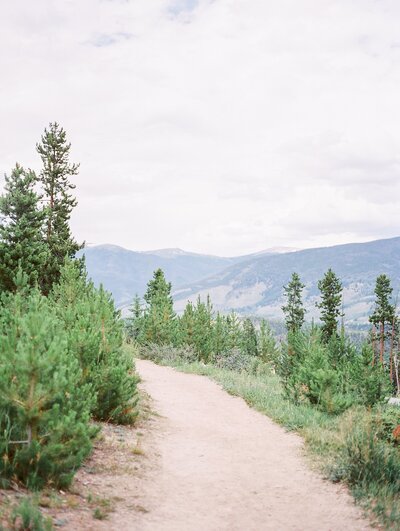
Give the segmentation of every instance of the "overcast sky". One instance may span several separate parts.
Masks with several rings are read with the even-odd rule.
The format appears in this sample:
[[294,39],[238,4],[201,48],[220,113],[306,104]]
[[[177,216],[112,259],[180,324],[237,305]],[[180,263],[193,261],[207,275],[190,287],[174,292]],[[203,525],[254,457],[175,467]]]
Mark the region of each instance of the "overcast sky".
[[71,160],[82,163],[76,182],[79,203],[71,224],[78,239],[93,243],[113,243],[137,250],[171,247],[223,255],[243,254],[274,246],[308,247],[382,238],[400,235],[400,1],[391,0],[0,0],[0,173],[9,172],[16,161],[39,170],[41,164],[34,147],[47,123],[56,120],[65,128],[72,144]]

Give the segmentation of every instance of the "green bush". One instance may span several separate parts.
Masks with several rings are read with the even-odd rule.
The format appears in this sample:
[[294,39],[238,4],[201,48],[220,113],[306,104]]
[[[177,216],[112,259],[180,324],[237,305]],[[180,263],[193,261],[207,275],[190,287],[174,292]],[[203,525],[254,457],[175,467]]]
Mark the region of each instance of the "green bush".
[[190,363],[194,362],[198,360],[198,356],[193,347],[186,345],[182,347],[174,347],[170,345],[160,345],[152,343],[144,346],[140,346],[139,350],[139,354],[142,359],[146,359],[158,363],[174,364],[179,362]]
[[385,443],[382,439],[382,433],[379,419],[376,415],[372,414],[367,418],[364,413],[363,419],[357,419],[353,424],[352,429],[348,431],[345,443],[339,463],[342,478],[348,481],[351,486],[362,486],[367,489],[373,486],[380,486],[390,488],[391,492],[396,494],[400,493],[400,455],[398,449]]
[[281,360],[280,371],[284,384],[287,396],[296,403],[310,403],[322,411],[332,414],[339,414],[352,405],[354,401],[344,384],[340,370],[334,366],[329,346],[322,341],[319,331],[299,332],[289,336],[289,341]]
[[115,309],[111,296],[101,288],[97,289],[82,275],[78,264],[67,262],[62,271],[60,282],[54,289],[51,296],[55,312],[63,322],[67,335],[68,350],[79,363],[82,370],[82,383],[90,385],[96,396],[91,412],[96,419],[124,424],[133,423],[137,415],[137,404],[138,400],[137,387],[138,379],[134,369],[133,359],[123,352],[123,324],[119,314]]
[[391,394],[390,384],[390,380],[384,368],[379,364],[372,365],[373,353],[372,346],[368,344],[363,344],[360,353],[356,352],[348,361],[345,368],[350,392],[352,392],[356,403],[371,407],[378,403],[383,401],[385,397]]
[[47,299],[34,290],[30,293],[19,293],[5,297],[1,306],[0,339],[0,456],[0,477],[4,487],[12,477],[18,479],[34,490],[50,483],[62,488],[69,484],[76,470],[91,450],[90,436],[94,433],[89,424],[89,414],[93,401],[93,393],[89,385],[82,385],[82,373],[77,360],[69,354],[67,336],[62,322],[54,316],[52,308]]
[[52,531],[53,526],[50,518],[44,519],[37,505],[28,498],[24,498],[19,505],[14,508],[11,515],[12,528],[19,531]]
[[216,357],[214,362],[217,367],[223,369],[227,369],[236,371],[240,372],[244,371],[250,374],[255,374],[257,372],[257,368],[260,363],[260,359],[242,352],[239,348],[235,348],[230,350],[225,353],[221,354]]

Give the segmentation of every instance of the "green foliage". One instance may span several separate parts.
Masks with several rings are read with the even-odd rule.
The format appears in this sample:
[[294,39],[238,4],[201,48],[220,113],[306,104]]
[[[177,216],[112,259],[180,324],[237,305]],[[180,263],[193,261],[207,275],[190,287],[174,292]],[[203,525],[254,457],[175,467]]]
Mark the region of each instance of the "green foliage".
[[40,488],[49,482],[62,488],[69,484],[76,470],[91,449],[90,439],[89,414],[93,399],[90,387],[81,383],[82,374],[77,360],[69,355],[67,335],[62,322],[54,315],[52,305],[38,292],[34,290],[4,297],[1,309],[0,336],[0,453],[3,457],[0,461],[0,477],[5,480],[16,477],[32,488]]
[[260,327],[257,341],[258,355],[264,363],[268,364],[276,370],[280,354],[274,335],[269,324],[263,318],[260,323]]
[[235,348],[230,350],[223,354],[216,357],[214,362],[216,366],[222,369],[226,369],[241,372],[243,371],[252,374],[256,373],[260,362],[257,358],[246,353],[244,353],[239,349]]
[[171,295],[171,284],[166,281],[163,270],[159,269],[154,272],[153,278],[149,281],[144,298],[147,304],[147,307],[144,313],[143,325],[143,329],[141,333],[142,341],[145,343],[170,344],[174,342],[176,330],[175,329],[175,323],[176,317],[173,308],[173,301]]
[[321,293],[321,302],[316,304],[317,307],[321,309],[322,333],[322,337],[326,343],[332,336],[337,334],[338,319],[342,314],[341,310],[342,300],[342,284],[334,272],[330,268],[322,279],[318,283],[318,287]]
[[37,504],[31,498],[24,498],[18,506],[14,507],[11,516],[12,528],[19,531],[51,531],[53,528],[51,518],[44,518],[40,511]]
[[241,351],[246,354],[250,356],[258,356],[257,336],[255,328],[250,318],[245,318],[242,324],[242,331],[241,335],[240,342]]
[[229,332],[226,318],[218,312],[217,313],[215,319],[213,320],[212,335],[212,351],[214,356],[217,357],[225,353],[229,350],[229,342],[230,344]]
[[366,342],[361,348],[361,352],[354,353],[343,368],[346,372],[346,376],[348,380],[349,389],[357,403],[370,407],[380,402],[391,393],[390,382],[384,370],[381,366],[372,364],[373,354],[372,346]]
[[302,300],[302,292],[305,286],[301,281],[299,276],[297,273],[293,273],[290,281],[287,286],[284,286],[284,294],[286,298],[286,304],[281,308],[285,316],[285,320],[287,331],[291,333],[296,333],[301,329],[304,323],[305,311]]
[[[384,365],[385,361],[385,344],[391,333],[398,336],[398,320],[395,316],[395,306],[390,303],[391,296],[393,291],[389,277],[388,278],[384,273],[376,278],[375,294],[376,295],[374,312],[369,319],[370,321],[378,331],[378,339],[380,344],[379,355],[381,365]],[[390,364],[392,364],[394,360],[390,359]],[[393,354],[391,351],[390,355],[391,359]],[[374,351],[374,357],[377,355]]]
[[213,319],[211,302],[209,296],[205,303],[201,301],[200,296],[194,308],[193,335],[193,345],[200,359],[207,362],[212,358],[213,337]]
[[191,346],[175,347],[168,345],[149,344],[142,346],[139,350],[139,354],[141,358],[150,360],[156,363],[174,364],[179,362],[186,363],[191,363],[197,361],[197,354]]
[[5,176],[5,192],[0,198],[0,291],[16,291],[16,285],[15,275],[19,268],[25,276],[29,285],[34,286],[38,281],[40,272],[48,259],[48,250],[43,240],[43,235],[42,231],[44,218],[44,212],[39,208],[40,197],[35,191],[36,176],[31,170],[25,171],[18,163],[9,176]]
[[185,347],[191,347],[196,354],[198,359],[206,363],[224,357],[235,359],[238,353],[252,357],[261,356],[264,362],[272,363],[278,356],[278,351],[275,339],[269,325],[263,320],[258,331],[250,318],[242,320],[233,312],[226,316],[214,311],[209,296],[204,303],[199,296],[195,305],[189,300],[181,317],[177,317],[173,311],[173,303],[171,295],[171,284],[167,282],[161,269],[154,272],[153,278],[149,283],[144,299],[147,304],[143,309],[139,298],[135,297],[131,310],[131,316],[126,322],[126,332],[129,339],[153,351],[155,345],[178,348]]
[[350,485],[365,485],[369,489],[374,486],[390,488],[391,493],[400,494],[400,455],[397,449],[386,443],[381,439],[379,414],[373,413],[366,415],[359,413],[357,418],[352,422],[352,428],[347,433],[344,446],[343,446],[338,467],[342,479],[346,480]]
[[77,202],[71,192],[76,186],[70,182],[70,177],[77,176],[79,165],[69,163],[69,157],[71,144],[67,142],[65,130],[55,122],[49,124],[49,128],[45,130],[40,143],[37,144],[36,149],[42,160],[43,167],[39,177],[39,181],[43,191],[45,223],[45,240],[49,250],[49,256],[41,275],[41,284],[46,294],[50,291],[51,287],[58,282],[63,264],[66,257],[73,258],[81,246],[76,242],[71,234],[69,223],[71,213]]
[[190,346],[194,346],[194,333],[195,311],[192,302],[188,301],[183,313],[179,320],[179,327],[178,344],[184,344]]
[[353,404],[361,404],[367,406],[372,406],[379,402],[389,393],[389,381],[382,368],[372,365],[372,350],[370,345],[364,344],[359,351],[348,341],[333,335],[327,343],[323,340],[318,328],[307,331],[289,335],[287,344],[283,351],[278,364],[278,371],[282,378],[287,395],[298,404],[305,401],[330,414],[336,414],[342,412]]
[[378,327],[382,324],[385,325],[386,323],[391,324],[395,313],[395,307],[389,302],[393,291],[389,277],[383,273],[382,275],[378,276],[376,280],[375,293],[376,297],[375,304],[375,308],[373,314],[369,317],[369,321]]
[[332,368],[331,357],[328,346],[322,341],[320,333],[315,330],[310,332],[299,332],[291,336],[287,349],[286,357],[282,358],[283,366],[281,370],[287,395],[297,403],[308,402],[321,410],[331,414],[336,414],[342,412],[352,404],[352,399],[350,395],[344,395],[340,372]]
[[140,341],[143,328],[143,315],[144,311],[141,305],[140,297],[137,294],[134,298],[132,306],[130,309],[131,315],[126,322],[126,331],[128,340],[135,341]]
[[228,339],[228,348],[229,350],[241,347],[240,346],[241,326],[240,320],[237,315],[233,311],[228,315],[226,316],[226,320]]
[[60,283],[55,286],[51,295],[55,312],[63,323],[67,332],[67,340],[69,352],[78,361],[82,371],[81,381],[92,388],[96,398],[91,411],[96,419],[126,424],[133,422],[137,415],[137,377],[134,371],[133,361],[123,352],[123,324],[110,296],[101,286],[99,290],[81,274],[80,266],[75,262],[67,261],[61,271]]
[[[77,173],[78,166],[69,163],[70,144],[66,142],[66,132],[54,122],[45,132],[37,149],[44,165],[39,177],[17,165],[6,180],[5,191],[0,201],[0,487],[7,487],[11,481],[19,481],[32,489],[39,489],[47,485],[63,488],[69,485],[76,471],[91,449],[91,439],[98,430],[89,423],[91,418],[122,423],[133,423],[137,414],[137,378],[131,356],[123,349],[123,326],[110,295],[87,281],[83,261],[72,260],[79,247],[70,232],[69,219],[76,202],[70,191],[75,187],[68,180]],[[30,506],[22,504],[15,514],[15,525],[22,529],[42,529],[42,519]]]

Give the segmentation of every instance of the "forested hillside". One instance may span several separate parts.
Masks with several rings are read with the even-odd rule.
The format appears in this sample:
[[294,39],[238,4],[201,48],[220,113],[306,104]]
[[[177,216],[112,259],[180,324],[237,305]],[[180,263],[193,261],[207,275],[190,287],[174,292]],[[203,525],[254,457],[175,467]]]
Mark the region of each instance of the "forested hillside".
[[188,299],[195,301],[198,295],[204,296],[209,293],[216,309],[225,310],[234,309],[239,312],[273,318],[283,318],[281,307],[283,303],[282,288],[289,280],[293,272],[297,272],[305,283],[304,300],[308,320],[319,317],[314,307],[318,297],[317,281],[328,268],[332,268],[342,280],[344,290],[343,295],[344,310],[348,321],[366,323],[373,304],[375,279],[381,273],[385,273],[392,280],[395,294],[399,288],[400,238],[394,238],[365,243],[351,244],[315,249],[311,249],[279,255],[266,256],[246,261],[230,266],[223,272],[175,292],[176,308],[181,311]]
[[205,277],[219,272],[238,261],[234,258],[224,258],[184,252],[179,250],[166,251],[142,252],[131,251],[115,245],[97,245],[99,246],[88,247],[81,251],[77,256],[85,255],[86,266],[90,276],[97,286],[101,283],[112,293],[118,306],[124,306],[129,304],[135,294],[143,295],[149,278],[154,270],[162,268],[174,284],[178,286],[198,281]]
[[79,253],[85,254],[88,273],[97,286],[101,283],[112,293],[118,306],[126,309],[135,294],[143,297],[147,281],[154,270],[161,267],[174,286],[173,295],[176,311],[183,311],[187,300],[196,301],[198,295],[205,297],[210,294],[215,308],[224,312],[234,310],[241,313],[282,320],[282,287],[290,278],[294,270],[300,274],[306,286],[304,293],[304,303],[307,310],[307,321],[317,316],[315,306],[318,296],[317,280],[330,267],[337,272],[342,280],[344,288],[343,301],[347,319],[355,323],[365,323],[372,307],[375,278],[384,271],[392,281],[395,292],[399,289],[398,266],[400,259],[400,237],[364,243],[351,244],[292,252],[288,252],[284,249],[266,251],[252,255],[227,258],[190,253],[175,249],[158,251],[136,252],[111,245],[89,247]]

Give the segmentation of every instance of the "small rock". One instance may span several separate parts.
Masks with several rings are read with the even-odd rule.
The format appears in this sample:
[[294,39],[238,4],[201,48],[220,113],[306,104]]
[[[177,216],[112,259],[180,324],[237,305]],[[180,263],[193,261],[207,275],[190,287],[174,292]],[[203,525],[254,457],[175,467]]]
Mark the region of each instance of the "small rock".
[[66,525],[68,522],[68,520],[66,519],[61,518],[59,519],[55,519],[53,522],[54,526],[58,527],[62,527]]

